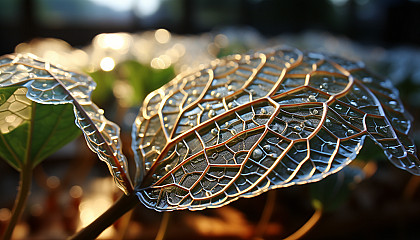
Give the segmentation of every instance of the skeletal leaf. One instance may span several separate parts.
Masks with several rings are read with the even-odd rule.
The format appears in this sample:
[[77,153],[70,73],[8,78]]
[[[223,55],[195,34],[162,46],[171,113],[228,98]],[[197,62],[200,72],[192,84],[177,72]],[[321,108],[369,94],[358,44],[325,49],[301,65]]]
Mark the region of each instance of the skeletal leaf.
[[105,118],[101,109],[91,102],[90,96],[95,87],[94,81],[90,78],[84,75],[67,71],[59,67],[55,66],[36,58],[35,56],[27,54],[17,54],[15,55],[6,55],[0,58],[0,89],[11,87],[17,87],[24,88],[25,94],[29,100],[39,104],[49,104],[50,106],[57,107],[62,104],[72,104],[77,126],[81,129],[91,150],[98,154],[99,158],[106,162],[118,186],[126,193],[132,191],[132,186],[127,173],[127,162],[125,157],[121,151],[121,142],[119,137],[120,131],[118,126]]
[[356,157],[367,135],[379,144],[393,164],[414,174],[420,175],[420,162],[417,158],[415,146],[408,134],[411,126],[411,118],[400,102],[397,91],[388,80],[380,78],[368,72],[361,63],[349,61],[341,58],[312,52],[304,52],[290,48],[275,48],[247,55],[234,55],[211,63],[208,67],[191,74],[180,75],[172,81],[147,96],[133,127],[133,147],[139,165],[135,189],[139,198],[146,206],[160,211],[180,209],[196,210],[205,208],[222,206],[240,197],[252,197],[270,189],[318,181],[344,167]]

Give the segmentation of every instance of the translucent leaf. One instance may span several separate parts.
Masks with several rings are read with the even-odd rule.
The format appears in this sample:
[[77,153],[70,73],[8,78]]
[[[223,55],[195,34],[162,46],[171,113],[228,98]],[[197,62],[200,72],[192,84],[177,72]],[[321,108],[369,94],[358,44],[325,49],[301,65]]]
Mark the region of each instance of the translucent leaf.
[[94,81],[90,78],[84,75],[68,71],[38,59],[32,55],[26,54],[17,54],[15,55],[7,55],[0,58],[0,88],[11,87],[22,87],[26,88],[26,97],[32,101],[41,104],[49,104],[53,106],[70,103],[73,104],[74,114],[76,118],[76,124],[83,132],[89,147],[98,154],[99,158],[107,163],[110,170],[118,186],[126,193],[132,190],[132,186],[127,173],[127,162],[125,157],[121,151],[120,130],[118,126],[105,118],[101,109],[91,102],[90,96],[95,87]]
[[19,171],[26,166],[34,167],[44,159],[80,134],[80,132],[74,124],[74,116],[71,104],[53,105],[44,105],[33,102],[26,97],[27,92],[26,88],[8,87],[10,88],[0,88],[0,156],[8,162],[8,163]]
[[194,73],[177,76],[174,80],[147,96],[133,127],[133,147],[139,167],[137,175],[136,189],[138,197],[147,207],[160,210],[189,209],[193,210],[222,206],[240,197],[252,197],[270,189],[318,181],[340,170],[355,158],[362,146],[366,135],[379,144],[393,164],[414,174],[420,174],[420,165],[413,142],[408,135],[411,124],[410,117],[398,98],[398,93],[388,80],[381,79],[363,69],[363,65],[340,58],[311,52],[302,52],[296,49],[278,48],[247,55],[236,55],[212,62],[208,67]]

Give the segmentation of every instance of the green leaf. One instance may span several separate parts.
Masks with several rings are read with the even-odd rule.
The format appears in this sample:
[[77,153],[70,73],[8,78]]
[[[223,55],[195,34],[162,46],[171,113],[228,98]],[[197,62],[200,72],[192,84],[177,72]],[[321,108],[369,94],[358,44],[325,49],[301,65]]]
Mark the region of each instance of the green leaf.
[[[14,55],[6,55],[0,58],[0,88],[15,87],[22,87],[24,93],[19,92],[20,103],[23,114],[20,118],[24,120],[6,128],[2,133],[6,134],[20,126],[20,122],[29,121],[29,134],[39,123],[41,132],[46,125],[56,126],[56,119],[69,115],[57,106],[70,103],[73,107],[76,125],[82,130],[87,143],[91,150],[95,152],[102,161],[106,162],[115,181],[120,189],[127,193],[132,191],[132,186],[128,173],[126,156],[122,155],[120,133],[120,128],[114,123],[107,120],[104,116],[104,112],[91,101],[91,95],[96,85],[92,79],[85,75],[68,71],[41,60],[30,54],[18,54]],[[66,138],[65,134],[56,138],[33,135],[38,138],[27,138],[26,151],[26,159],[33,158],[35,164],[39,162],[55,149],[44,145],[45,142]],[[37,107],[36,103],[43,105],[50,105],[50,107],[40,107],[41,113],[35,114]],[[15,116],[5,120],[5,122],[15,122]],[[40,148],[40,151],[33,151],[32,148]],[[50,121],[44,120],[51,117]],[[52,129],[51,134],[56,131]]]
[[0,149],[0,156],[8,162],[13,167],[20,171],[22,167],[28,164],[34,167],[47,157],[78,136],[80,132],[74,123],[74,117],[71,104],[57,105],[44,105],[33,102],[26,98],[26,89],[14,87],[0,89],[1,100],[0,103],[1,124]]
[[93,78],[96,83],[96,87],[95,90],[92,94],[92,99],[97,103],[100,105],[104,105],[111,99],[113,99],[113,87],[116,79],[116,75],[114,71],[107,72],[102,70],[97,70],[99,71],[92,72],[88,74]]
[[148,66],[142,64],[136,61],[127,61],[118,66],[121,73],[128,81],[130,85],[133,89],[134,94],[130,98],[129,102],[131,106],[137,105],[141,104],[146,95],[152,91],[162,86],[168,82],[175,77],[174,68],[170,67],[166,69],[154,69]]

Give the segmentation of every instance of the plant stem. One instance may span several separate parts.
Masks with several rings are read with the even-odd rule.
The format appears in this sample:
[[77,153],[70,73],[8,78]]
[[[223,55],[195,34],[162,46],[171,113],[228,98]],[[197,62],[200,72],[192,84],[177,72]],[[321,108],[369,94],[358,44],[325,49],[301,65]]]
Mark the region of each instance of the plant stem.
[[12,216],[5,232],[1,239],[6,240],[10,239],[12,235],[14,229],[23,212],[24,208],[25,208],[27,199],[30,193],[31,184],[32,178],[32,168],[31,164],[27,164],[21,169],[20,174],[20,179],[17,197],[16,198],[12,212]]
[[299,239],[305,235],[307,233],[314,227],[321,217],[323,212],[321,208],[318,208],[314,213],[310,219],[300,228],[295,232],[289,236],[283,239],[284,240],[294,240]]
[[159,229],[156,237],[155,240],[163,240],[165,236],[166,230],[167,232],[167,227],[169,222],[170,216],[170,212],[164,212],[163,215]]
[[117,220],[127,212],[136,206],[140,202],[135,194],[130,194],[128,195],[124,195],[119,199],[106,211],[99,217],[93,222],[77,233],[69,239],[76,240],[96,239],[104,230],[110,226]]
[[270,219],[275,206],[276,196],[276,190],[272,190],[267,193],[267,199],[260,219],[257,225],[255,232],[254,240],[262,239]]

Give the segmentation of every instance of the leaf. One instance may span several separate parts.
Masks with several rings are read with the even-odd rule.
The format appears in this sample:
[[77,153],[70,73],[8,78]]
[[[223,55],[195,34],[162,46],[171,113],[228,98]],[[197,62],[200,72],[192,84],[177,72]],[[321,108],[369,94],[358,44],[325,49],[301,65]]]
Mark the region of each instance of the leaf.
[[362,64],[336,57],[312,52],[304,52],[291,48],[275,48],[247,55],[235,55],[212,62],[208,67],[191,74],[179,75],[172,81],[147,96],[133,127],[133,149],[139,169],[137,174],[135,187],[138,197],[146,206],[160,211],[182,209],[198,210],[209,207],[220,207],[240,197],[252,197],[271,189],[318,181],[340,170],[356,157],[367,136],[380,145],[393,164],[414,174],[420,174],[420,165],[413,142],[408,135],[411,125],[411,118],[398,99],[398,91],[386,80],[378,78],[364,69]]
[[120,130],[118,126],[105,118],[101,109],[91,102],[90,96],[95,87],[95,83],[90,77],[80,74],[64,70],[47,62],[41,60],[32,55],[26,54],[17,54],[15,55],[6,55],[0,58],[0,88],[11,87],[23,87],[27,89],[26,97],[32,101],[41,104],[49,104],[54,107],[60,104],[64,104],[71,103],[73,106],[76,125],[82,130],[88,145],[98,156],[101,160],[106,162],[115,181],[120,188],[126,193],[132,192],[132,186],[127,173],[127,161],[121,150]]
[[0,156],[8,162],[8,163],[19,171],[27,164],[34,167],[47,157],[78,136],[80,132],[74,124],[74,117],[71,104],[53,105],[44,105],[33,102],[26,97],[26,88],[9,87],[0,89],[0,94],[2,101],[0,101],[0,123],[1,127],[0,144]]

